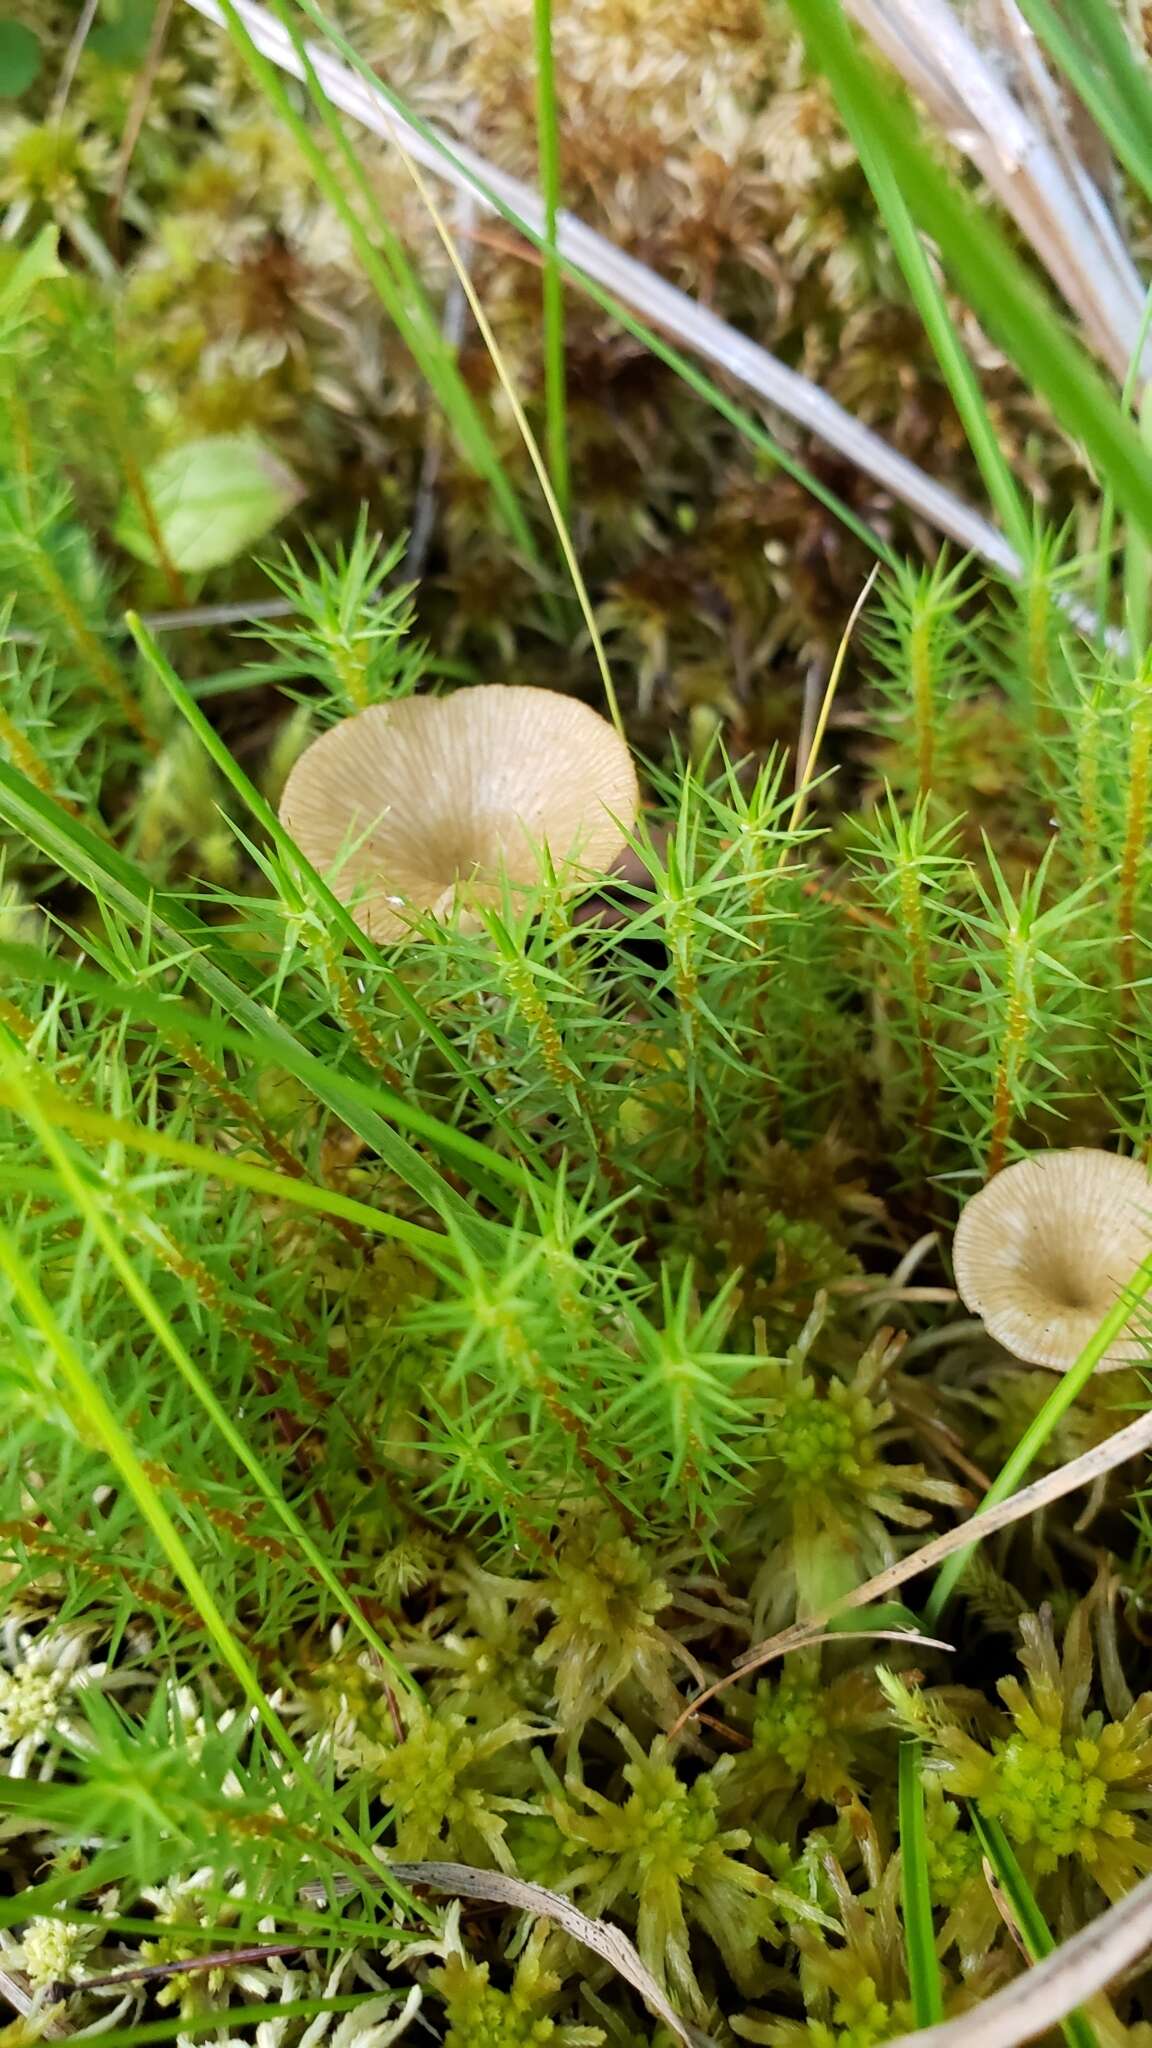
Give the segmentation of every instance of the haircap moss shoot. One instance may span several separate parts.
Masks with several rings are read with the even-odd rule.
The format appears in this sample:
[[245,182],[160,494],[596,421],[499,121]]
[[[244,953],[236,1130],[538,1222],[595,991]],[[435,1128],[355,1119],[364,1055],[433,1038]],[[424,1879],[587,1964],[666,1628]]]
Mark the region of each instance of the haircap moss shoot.
[[422,915],[444,920],[455,913],[475,925],[477,909],[501,904],[506,887],[518,892],[538,886],[545,858],[569,893],[613,867],[636,820],[639,798],[636,770],[624,740],[604,718],[578,700],[537,687],[490,684],[464,688],[445,698],[413,697],[370,707],[333,727],[307,748],[289,775],[280,806],[280,820],[369,937],[395,943],[411,938]]
[[[983,1319],[988,1332],[1018,1359],[1062,1371],[1073,1365],[1152,1248],[1152,1183],[1142,1162],[1092,1147],[1037,1152],[1001,1170],[964,1206],[955,1233],[953,1252],[956,1286],[966,1306]],[[1115,1340],[1098,1367],[1110,1371],[1152,1357],[1152,1343],[1130,1328]]]

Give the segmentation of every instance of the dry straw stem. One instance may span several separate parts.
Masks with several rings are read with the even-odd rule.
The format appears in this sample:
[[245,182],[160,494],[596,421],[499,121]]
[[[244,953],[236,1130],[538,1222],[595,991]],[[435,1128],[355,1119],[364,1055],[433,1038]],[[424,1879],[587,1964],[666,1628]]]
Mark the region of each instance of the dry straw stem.
[[[967,156],[1015,222],[1080,321],[1089,344],[1121,383],[1140,347],[1145,291],[1112,214],[1081,160],[1068,128],[1067,112],[1039,53],[1035,36],[1013,0],[991,0],[985,11],[1000,31],[995,49],[986,56],[946,0],[844,0],[845,7],[918,97],[948,141]],[[1005,73],[1014,70],[1022,90],[1018,97]]]
[[[880,563],[872,567],[854,604],[841,636],[811,737],[797,770],[797,787],[788,823],[788,835],[795,835],[803,822],[811,793],[817,781],[817,764],[853,633],[879,573]],[[786,844],[777,865],[784,866],[790,849]]]
[[[843,409],[822,390],[569,213],[561,211],[556,228],[559,255],[648,322],[716,366],[830,446],[933,526],[1010,578],[1021,575],[1020,559],[1001,533],[969,505],[919,469]],[[502,171],[467,146],[451,140],[431,141],[395,112],[384,95],[319,44],[308,40],[304,46],[316,77],[331,102],[375,134],[395,143],[410,159],[472,194],[486,211],[493,211],[490,192],[540,236],[545,232],[544,204],[535,189]],[[233,0],[234,11],[263,55],[289,74],[301,78],[304,68],[287,30],[256,0]],[[215,0],[185,0],[196,11],[222,27],[225,17]]]
[[[710,2037],[680,2018],[629,1939],[613,1924],[587,1917],[565,1896],[540,1885],[462,1863],[426,1861],[388,1862],[386,1871],[396,1882],[453,1896],[498,1904],[555,1923],[571,1938],[595,1953],[631,1985],[684,2048],[716,2048]],[[301,1898],[325,1902],[329,1886],[309,1883],[301,1888]],[[339,1892],[351,1887],[351,1881],[337,1877],[332,1888]]]
[[953,2020],[895,2038],[888,2048],[970,2048],[975,2039],[981,2048],[1014,2048],[1045,2033],[1152,1949],[1152,1878],[1146,1878],[1122,1899],[1048,1956],[974,2009]]
[[1119,1430],[1105,1441],[994,1506],[978,1511],[970,1520],[945,1533],[863,1583],[821,1611],[794,1624],[744,1653],[732,1670],[687,1705],[669,1733],[675,1735],[708,1702],[736,1682],[786,1654],[808,1647],[832,1621],[847,1613],[885,1598],[896,1588],[945,1559],[1097,1479],[1152,1446],[1152,1415],[1152,1411]]

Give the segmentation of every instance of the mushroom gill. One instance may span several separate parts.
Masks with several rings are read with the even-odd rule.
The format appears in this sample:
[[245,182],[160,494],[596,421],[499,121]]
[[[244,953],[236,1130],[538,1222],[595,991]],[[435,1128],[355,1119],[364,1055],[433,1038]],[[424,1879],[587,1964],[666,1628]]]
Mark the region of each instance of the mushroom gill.
[[[953,1250],[956,1285],[965,1304],[982,1318],[989,1333],[1018,1358],[1059,1370],[1069,1369],[1152,1249],[1152,1184],[1142,1163],[1090,1147],[1035,1153],[1002,1170],[964,1207],[957,1226]],[[1114,1369],[1146,1357],[1150,1348],[1130,1329],[1116,1337],[1100,1368]]]
[[540,881],[542,856],[549,860],[562,886],[570,890],[610,868],[625,844],[639,808],[636,774],[627,746],[609,723],[578,700],[535,687],[489,684],[460,690],[447,698],[411,697],[369,708],[332,728],[306,749],[288,778],[280,808],[281,821],[365,931],[378,940],[403,941],[423,913],[438,918],[500,902],[505,888],[529,889]]

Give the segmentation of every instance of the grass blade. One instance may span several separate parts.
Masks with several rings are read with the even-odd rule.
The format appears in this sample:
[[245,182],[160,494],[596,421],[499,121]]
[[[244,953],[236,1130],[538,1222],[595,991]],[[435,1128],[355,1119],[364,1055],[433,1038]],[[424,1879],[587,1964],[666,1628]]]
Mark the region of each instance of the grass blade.
[[[998,1821],[981,1814],[975,1806],[969,1806],[970,1816],[982,1849],[1010,1908],[1019,1933],[1032,1962],[1037,1962],[1054,1952],[1056,1944],[1005,1833]],[[1100,2048],[1096,2031],[1082,2012],[1074,2012],[1061,2022],[1067,2048]]]
[[[1097,8],[1091,0],[1078,0],[1080,15],[1078,35],[1048,0],[1019,0],[1021,12],[1082,100],[1123,165],[1147,196],[1152,196],[1152,145],[1148,141],[1152,99],[1146,78],[1134,61],[1118,21],[1108,8]],[[1091,49],[1085,50],[1085,39],[1090,39]]]
[[334,1837],[359,1863],[379,1871],[381,1882],[398,1889],[366,1841],[362,1841],[311,1768],[268,1698],[252,1665],[228,1623],[118,1417],[50,1306],[7,1229],[0,1225],[0,1270],[53,1363],[62,1394],[81,1427],[104,1451],[162,1549],[172,1569],[197,1609],[209,1638],[297,1784],[307,1784]]
[[1021,11],[1062,68],[1136,182],[1152,197],[1152,152],[1147,141],[1152,95],[1147,75],[1135,57],[1116,9],[1106,0],[1080,0],[1065,24],[1048,0],[1021,0]]
[[[138,929],[149,929],[153,938],[240,1027],[278,1048],[283,1064],[300,1077],[313,1094],[379,1152],[382,1159],[438,1216],[451,1218],[478,1249],[493,1245],[497,1227],[485,1221],[448,1185],[434,1165],[414,1150],[377,1111],[366,1106],[363,1091],[347,1088],[336,1061],[349,1055],[338,1039],[319,1040],[327,1055],[322,1057],[283,1015],[274,1015],[255,992],[252,965],[171,896],[158,894],[139,870],[0,759],[0,816],[100,901],[108,901]],[[389,1102],[389,1111],[403,1122],[408,1111],[398,1096]]]
[[[35,1105],[46,1127],[66,1130],[78,1137],[117,1145],[318,1214],[341,1218],[375,1235],[390,1236],[438,1263],[452,1256],[451,1241],[444,1236],[339,1193],[207,1147],[69,1101],[55,1091],[37,1090]],[[0,1082],[0,1102],[19,1108],[19,1100],[11,1082]]]
[[[7,1071],[3,1086],[14,1097],[19,1114],[34,1130],[73,1205],[116,1272],[127,1295],[266,1502],[284,1524],[302,1556],[354,1628],[363,1637],[400,1688],[418,1694],[420,1688],[340,1582],[336,1574],[258,1458],[247,1435],[228,1414],[139,1273],[110,1222],[95,1189],[79,1173],[25,1075],[20,1074],[15,1062],[3,1061]],[[215,1168],[215,1154],[207,1154],[209,1160]]]
[[935,1942],[928,1871],[922,1772],[922,1745],[912,1738],[900,1744],[898,1771],[899,1828],[904,1932],[909,1982],[917,2026],[927,2027],[943,2017],[942,1986]]
[[1017,552],[1027,560],[1031,538],[1030,521],[997,437],[974,368],[960,340],[886,151],[876,143],[869,123],[856,119],[856,101],[846,93],[839,105],[882,215],[917,310],[931,342],[996,513]]
[[890,83],[856,43],[837,0],[789,0],[815,67],[826,75],[853,135],[866,139],[871,156],[881,157],[924,231],[933,237],[959,289],[1029,383],[1046,397],[1063,429],[1080,441],[1103,481],[1109,482],[1128,515],[1146,532],[1152,534],[1152,481],[1140,437],[1079,345],[1069,335],[1054,307],[994,223],[968,197],[957,192],[920,138],[906,102],[897,102]]
[[[242,1031],[174,995],[158,995],[152,987],[125,985],[91,966],[26,945],[0,940],[0,962],[15,979],[39,988],[66,989],[98,1001],[109,1014],[129,1016],[153,1024],[176,1050],[184,1037],[216,1052],[230,1053],[256,1067],[268,1069],[284,1066],[309,1088],[316,1079],[315,1061],[294,1042],[261,1030],[250,1018]],[[390,1092],[379,1081],[365,1082],[346,1072],[340,1076],[340,1087],[370,1115],[393,1114],[417,1135],[470,1163],[483,1177],[489,1175],[521,1194],[528,1194],[533,1182],[519,1164]],[[85,934],[87,950],[93,960],[102,957],[98,942]],[[416,1226],[404,1225],[422,1237],[436,1236]]]
[[570,481],[567,434],[563,281],[557,250],[557,225],[560,185],[559,150],[551,0],[534,0],[534,25],[537,78],[537,127],[540,181],[545,210],[545,245],[542,278],[542,297],[547,451],[552,484],[561,513],[567,521],[570,505]]
[[[175,2011],[168,2016],[130,2026],[101,2029],[101,2048],[143,2048],[148,2044],[222,2032],[220,2013],[183,2014]],[[228,2028],[276,2024],[294,2018],[306,2019],[325,2014],[350,2014],[374,1996],[366,1992],[333,1997],[269,2002],[227,2008]]]
[[[356,181],[371,212],[373,231],[385,254],[376,247],[342,183],[292,102],[276,69],[259,50],[230,0],[219,0],[225,27],[258,83],[293,136],[317,184],[346,227],[365,272],[437,398],[465,456],[489,484],[501,520],[521,552],[543,575],[543,567],[532,530],[517,494],[402,247],[356,166]],[[345,136],[322,93],[313,96],[347,166],[354,161]]]

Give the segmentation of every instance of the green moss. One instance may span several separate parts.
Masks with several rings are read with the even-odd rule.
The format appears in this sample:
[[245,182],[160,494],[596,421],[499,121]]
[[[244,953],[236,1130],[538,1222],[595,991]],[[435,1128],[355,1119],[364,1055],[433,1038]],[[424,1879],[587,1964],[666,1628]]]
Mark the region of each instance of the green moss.
[[1119,1896],[1152,1867],[1152,1695],[1143,1695],[1121,1719],[1111,1721],[1100,1711],[1086,1709],[1093,1664],[1088,1619],[1082,1607],[1069,1625],[1062,1654],[1057,1651],[1050,1616],[1025,1617],[1021,1624],[1026,1681],[1008,1678],[999,1683],[1008,1725],[985,1746],[961,1729],[945,1726],[940,1730],[944,1781],[950,1791],[976,1799],[983,1811],[1001,1821],[1028,1869],[1042,1878],[1074,1859],[1111,1899]]
[[443,1969],[433,1974],[433,1985],[443,2000],[448,2025],[443,2048],[539,2048],[597,2048],[604,2038],[600,2028],[562,2024],[540,2010],[559,1989],[560,1978],[542,1969],[531,1954],[519,1965],[511,1988],[505,1992],[490,1984],[488,1965],[473,1963],[460,1956],[450,1956]]

